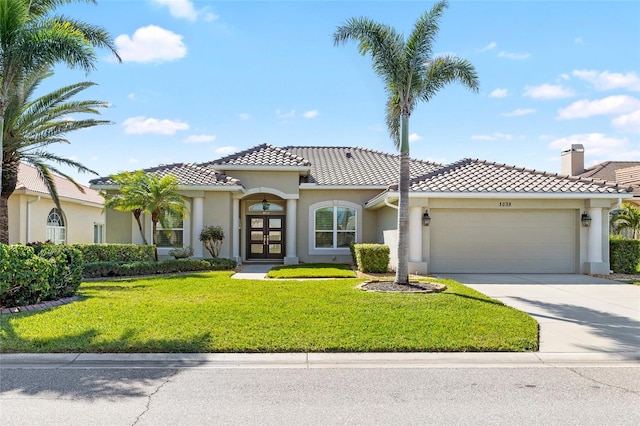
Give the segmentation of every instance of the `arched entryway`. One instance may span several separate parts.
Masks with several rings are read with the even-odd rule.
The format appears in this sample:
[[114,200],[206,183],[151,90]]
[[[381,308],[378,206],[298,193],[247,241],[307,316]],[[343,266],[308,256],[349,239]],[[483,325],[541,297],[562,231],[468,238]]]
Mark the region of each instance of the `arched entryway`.
[[284,200],[278,199],[274,199],[274,195],[263,194],[261,199],[257,194],[246,201],[246,213],[245,218],[246,230],[246,259],[249,261],[259,261],[263,260],[276,261],[282,261],[286,253],[286,220]]

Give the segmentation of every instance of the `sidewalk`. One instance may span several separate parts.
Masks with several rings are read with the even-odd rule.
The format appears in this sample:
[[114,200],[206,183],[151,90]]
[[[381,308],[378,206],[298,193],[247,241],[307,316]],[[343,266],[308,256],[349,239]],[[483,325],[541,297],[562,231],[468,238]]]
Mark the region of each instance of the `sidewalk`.
[[278,265],[274,264],[249,264],[241,267],[240,271],[234,274],[231,278],[238,279],[265,279],[267,274],[271,268]]

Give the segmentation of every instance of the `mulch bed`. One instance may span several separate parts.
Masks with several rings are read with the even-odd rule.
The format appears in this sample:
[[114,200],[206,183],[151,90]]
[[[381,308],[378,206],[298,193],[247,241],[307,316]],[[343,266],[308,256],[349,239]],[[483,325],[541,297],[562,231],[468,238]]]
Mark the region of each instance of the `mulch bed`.
[[357,287],[366,291],[393,293],[391,292],[414,293],[436,293],[446,290],[446,286],[441,284],[425,282],[411,282],[410,284],[406,285],[399,284],[393,281],[385,281],[373,280],[361,284]]

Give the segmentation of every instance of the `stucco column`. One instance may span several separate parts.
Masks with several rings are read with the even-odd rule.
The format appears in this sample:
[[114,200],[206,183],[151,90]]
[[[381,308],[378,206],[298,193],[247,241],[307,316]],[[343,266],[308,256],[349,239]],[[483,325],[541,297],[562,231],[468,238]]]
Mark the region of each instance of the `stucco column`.
[[422,253],[422,207],[410,207],[409,212],[409,262],[423,262]]
[[196,258],[203,258],[203,246],[199,239],[200,232],[202,231],[204,223],[203,221],[204,213],[203,200],[205,199],[202,197],[195,197],[192,199],[191,220],[191,227],[192,231],[191,238],[191,245],[194,250],[193,256]]
[[285,240],[286,244],[286,256],[284,259],[284,265],[298,264],[299,260],[296,253],[296,247],[297,237],[296,233],[297,225],[297,199],[288,199],[286,205],[286,236]]
[[588,230],[587,243],[588,243],[587,254],[587,258],[588,262],[599,263],[603,261],[602,256],[602,231],[603,233],[602,224],[602,208],[597,207],[593,208],[589,208],[588,213],[591,218],[591,224]]
[[240,250],[240,210],[240,200],[234,198],[232,201],[232,239],[231,246],[232,258],[239,264],[241,263]]

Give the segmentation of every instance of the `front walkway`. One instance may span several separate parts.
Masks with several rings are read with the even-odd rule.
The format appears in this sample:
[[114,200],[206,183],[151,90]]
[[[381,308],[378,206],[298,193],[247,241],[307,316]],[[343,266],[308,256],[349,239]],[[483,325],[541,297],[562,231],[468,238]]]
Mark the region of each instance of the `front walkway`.
[[235,273],[231,278],[240,279],[265,279],[267,274],[271,268],[279,265],[273,264],[248,264],[242,266],[239,272]]

